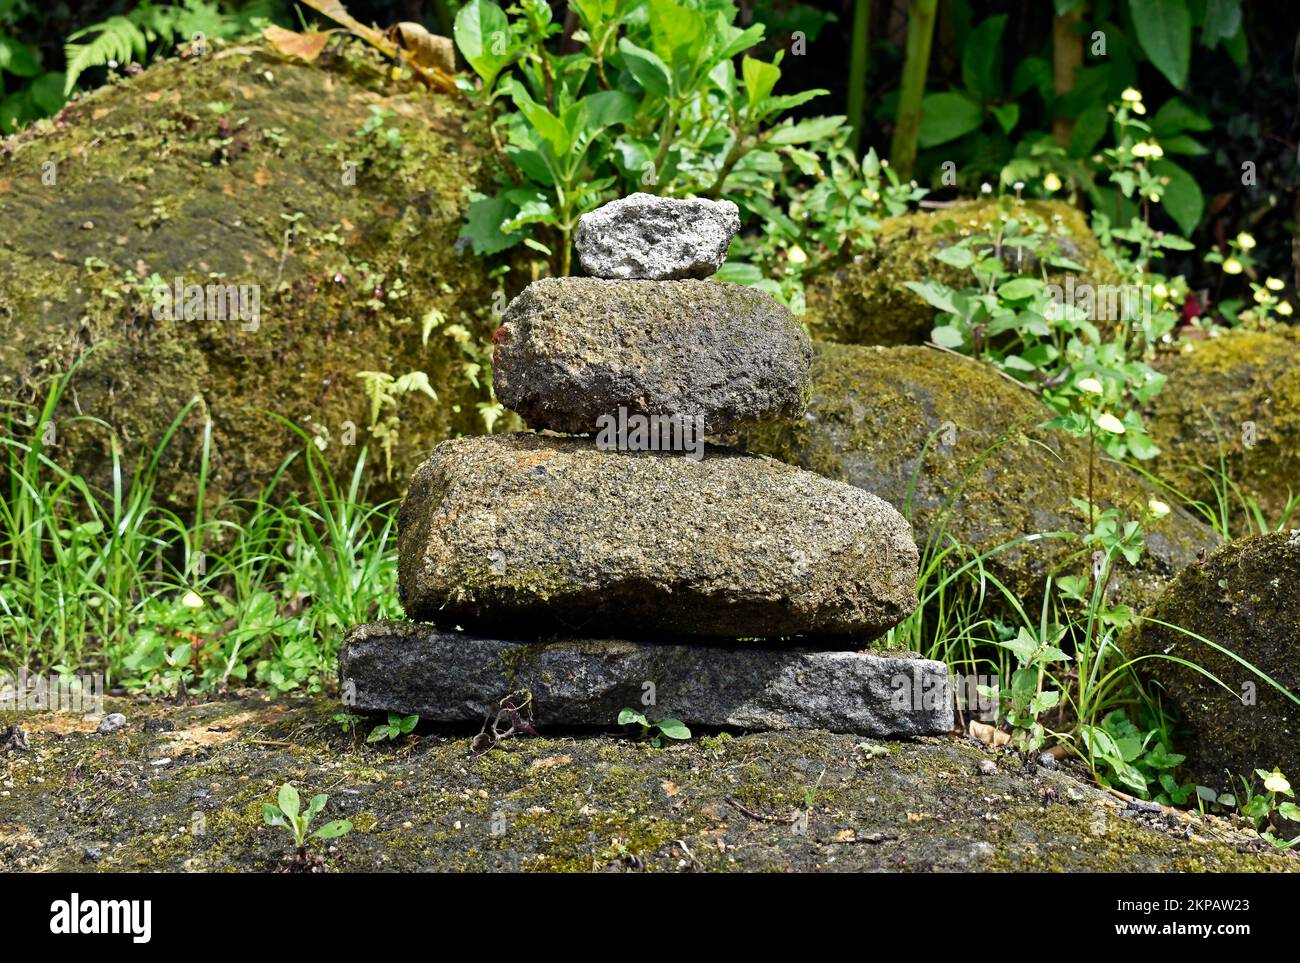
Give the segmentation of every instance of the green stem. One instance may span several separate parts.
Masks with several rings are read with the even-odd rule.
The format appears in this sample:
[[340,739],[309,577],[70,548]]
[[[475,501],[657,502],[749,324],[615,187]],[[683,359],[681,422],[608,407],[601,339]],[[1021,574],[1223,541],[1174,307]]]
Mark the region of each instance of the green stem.
[[869,59],[869,31],[871,12],[871,0],[855,0],[851,44],[847,99],[847,116],[852,130],[850,142],[854,155],[858,155],[860,150],[865,94],[866,77]]
[[891,160],[899,178],[906,180],[911,177],[915,163],[922,116],[922,107],[938,0],[913,0],[910,7],[906,48],[895,128],[891,146]]
[[670,103],[660,128],[659,137],[660,143],[654,161],[653,167],[656,180],[656,193],[660,193],[664,184],[664,180],[661,175],[664,161],[672,142],[672,135],[675,129],[677,116],[677,107],[676,103]]

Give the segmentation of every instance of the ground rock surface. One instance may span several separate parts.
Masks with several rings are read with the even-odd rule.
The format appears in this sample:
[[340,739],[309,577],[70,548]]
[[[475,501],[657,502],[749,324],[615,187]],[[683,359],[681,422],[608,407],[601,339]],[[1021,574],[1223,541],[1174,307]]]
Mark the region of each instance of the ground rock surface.
[[503,404],[520,414],[531,427],[573,433],[596,432],[601,416],[616,415],[621,407],[633,414],[703,417],[705,430],[711,434],[802,412],[809,388],[810,342],[798,319],[766,293],[741,285],[690,280],[665,282],[556,278],[534,282],[511,303],[496,334],[493,373],[495,394]]
[[[502,698],[522,689],[531,693],[535,721],[542,726],[608,726],[625,706],[643,708],[649,721],[672,717],[689,725],[725,726],[753,730],[816,728],[882,737],[944,733],[953,727],[953,702],[945,664],[932,660],[859,652],[776,649],[744,644],[725,647],[616,640],[561,640],[533,645],[442,631],[427,625],[389,621],[358,626],[347,633],[340,655],[340,678],[349,705],[359,710],[396,712],[442,722],[477,722],[496,711]],[[645,708],[642,699],[652,690],[654,705]]]
[[725,263],[729,244],[740,228],[739,210],[731,200],[675,199],[639,192],[611,202],[580,217],[575,241],[583,271],[595,278],[660,280],[710,277]]
[[700,462],[675,454],[599,451],[591,440],[519,433],[443,442],[414,474],[399,513],[399,592],[406,615],[415,620],[530,638],[554,632],[577,636],[681,634],[733,638],[831,635],[867,642],[906,616],[914,608],[917,555],[909,526],[895,510],[872,494],[763,457],[710,445]]
[[1296,871],[1300,857],[1275,853],[1239,823],[1184,813],[1139,813],[1061,770],[1046,770],[947,736],[888,743],[812,730],[739,736],[707,735],[661,750],[611,735],[572,737],[556,731],[509,741],[479,757],[469,749],[475,727],[459,730],[424,726],[399,742],[365,743],[374,720],[364,720],[352,735],[340,730],[338,694],[274,700],[250,693],[182,707],[109,698],[104,711],[123,711],[137,724],[111,736],[96,735],[97,718],[70,714],[0,712],[0,728],[20,724],[30,747],[0,758],[0,871],[274,871],[286,865],[285,831],[263,825],[263,808],[289,780],[307,797],[322,791],[331,797],[320,819],[350,819],[354,832],[321,848],[326,871],[900,871]]

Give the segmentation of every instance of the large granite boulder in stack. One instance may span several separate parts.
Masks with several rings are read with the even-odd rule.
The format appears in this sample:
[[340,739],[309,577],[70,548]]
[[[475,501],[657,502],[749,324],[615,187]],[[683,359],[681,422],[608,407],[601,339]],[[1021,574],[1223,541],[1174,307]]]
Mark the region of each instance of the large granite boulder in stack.
[[354,709],[414,713],[444,722],[482,718],[513,690],[529,689],[536,722],[555,725],[612,724],[621,706],[644,706],[646,688],[655,695],[646,715],[698,724],[777,729],[809,726],[877,735],[943,732],[952,726],[951,698],[942,662],[860,651],[911,612],[918,554],[907,521],[876,495],[771,459],[705,443],[704,436],[802,415],[810,390],[811,342],[796,320],[776,301],[753,289],[703,280],[720,266],[739,221],[730,202],[682,201],[635,194],[584,217],[578,231],[579,260],[592,277],[538,280],[512,302],[495,337],[494,380],[499,400],[525,417],[531,428],[570,435],[520,433],[440,444],[413,477],[399,514],[399,591],[410,622],[360,626],[349,632],[339,659],[344,691]]

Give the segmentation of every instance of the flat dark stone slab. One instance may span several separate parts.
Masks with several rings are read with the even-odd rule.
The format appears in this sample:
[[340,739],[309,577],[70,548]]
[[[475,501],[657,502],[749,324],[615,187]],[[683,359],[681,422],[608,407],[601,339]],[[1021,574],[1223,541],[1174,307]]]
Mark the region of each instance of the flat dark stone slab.
[[[445,632],[424,624],[390,621],[357,626],[347,633],[338,659],[345,703],[356,710],[410,713],[441,722],[481,722],[503,697],[521,688],[532,691],[534,719],[538,726],[613,726],[622,707],[641,709],[651,719],[676,718],[690,724],[760,730],[815,728],[882,737],[934,734],[950,731],[954,720],[946,666],[937,661],[871,653],[744,646],[661,644],[614,640],[570,640],[532,644]],[[643,705],[642,696],[653,690],[655,705]]]

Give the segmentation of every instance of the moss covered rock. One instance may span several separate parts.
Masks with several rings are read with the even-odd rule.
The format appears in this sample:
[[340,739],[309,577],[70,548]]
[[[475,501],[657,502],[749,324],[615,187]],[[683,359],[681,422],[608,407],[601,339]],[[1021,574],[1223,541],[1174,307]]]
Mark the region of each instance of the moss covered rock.
[[[989,232],[1004,215],[1043,223],[1055,242],[1056,253],[1084,265],[1088,271],[1075,281],[1114,283],[1114,268],[1103,255],[1082,211],[1058,201],[1028,201],[1018,204],[1005,199],[965,201],[939,210],[918,211],[884,220],[875,239],[875,248],[849,264],[826,272],[809,287],[807,321],[814,338],[852,344],[919,344],[929,340],[935,310],[902,283],[932,278],[953,286],[967,286],[972,280],[971,272],[950,266],[932,256],[935,251],[968,235]],[[1032,271],[1028,259],[1019,267]]]
[[350,819],[354,831],[317,848],[328,872],[399,871],[991,871],[1296,871],[1300,856],[1275,852],[1239,823],[1194,813],[1141,813],[1072,775],[985,752],[970,741],[938,736],[888,744],[814,730],[739,736],[704,735],[663,750],[627,738],[554,732],[505,742],[481,756],[471,752],[471,732],[425,727],[398,743],[365,744],[372,721],[363,721],[353,736],[339,731],[337,695],[272,701],[249,694],[185,707],[110,699],[105,710],[125,712],[130,725],[111,736],[95,735],[96,721],[76,714],[0,712],[0,731],[13,722],[26,729],[28,748],[3,759],[6,796],[0,809],[0,871],[272,871],[285,867],[291,846],[283,830],[263,825],[263,808],[289,780],[306,796],[325,791],[331,797],[319,820]]
[[[1157,475],[1189,495],[1215,505],[1221,453],[1226,474],[1244,497],[1254,498],[1271,522],[1284,512],[1291,495],[1300,494],[1300,330],[1283,330],[1271,333],[1236,331],[1217,338],[1189,341],[1160,364],[1170,380],[1153,400],[1147,423],[1153,439],[1163,451],[1154,465]],[[1234,509],[1239,499],[1232,495]]]
[[[354,424],[357,445],[369,442],[380,483],[389,471],[368,433],[372,413],[360,371],[400,376],[423,370],[439,400],[411,391],[380,415],[401,418],[390,476],[399,483],[436,440],[484,429],[477,403],[487,396],[465,369],[491,333],[493,286],[483,262],[453,249],[470,189],[484,178],[486,149],[460,104],[389,76],[389,68],[351,42],[309,64],[284,59],[261,44],[217,48],[203,58],[169,61],[77,100],[51,122],[4,142],[0,154],[0,393],[30,402],[89,349],[54,419],[54,451],[100,483],[109,482],[110,431],[120,438],[127,468],[161,441],[167,427],[193,397],[198,400],[170,445],[159,492],[180,506],[193,504],[205,418],[213,420],[208,497],[250,492],[303,442],[268,412],[302,425],[337,468],[356,456],[345,444]],[[217,298],[200,297],[199,317],[156,299],[156,285],[173,288],[177,279],[222,295],[241,290],[243,315]],[[400,131],[400,147],[383,132]]]
[[[1300,774],[1300,705],[1219,648],[1223,648],[1249,663],[1300,699],[1300,531],[1273,533],[1233,542],[1204,560],[1185,569],[1146,614],[1148,618],[1126,646],[1132,655],[1166,655],[1196,663],[1224,682],[1228,691],[1202,674],[1164,658],[1148,658],[1139,663],[1145,673],[1162,685],[1181,709],[1192,733],[1179,747],[1187,756],[1184,769],[1196,782],[1219,790],[1233,788],[1234,777],[1277,766],[1294,779]],[[1211,641],[1213,646],[1188,635],[1188,631]],[[1157,620],[1187,631],[1179,631],[1149,620]]]
[[[1039,427],[1050,415],[1032,394],[980,362],[924,347],[869,347],[816,343],[813,369],[814,393],[805,418],[748,434],[743,443],[749,448],[874,492],[910,517],[919,545],[947,535],[982,552],[1035,533],[1085,533],[1086,520],[1070,499],[1087,497],[1089,453],[1085,441]],[[1134,605],[1149,601],[1177,571],[1217,543],[1211,530],[1177,508],[1159,520],[1149,519],[1145,551],[1138,567],[1117,566],[1112,585],[1117,599]],[[1037,596],[1048,573],[1077,568],[1084,552],[1076,537],[1026,541],[988,557],[987,568],[1024,598]],[[1132,520],[1147,516],[1155,489],[1128,468],[1098,459],[1095,483],[1098,503],[1119,508]]]

